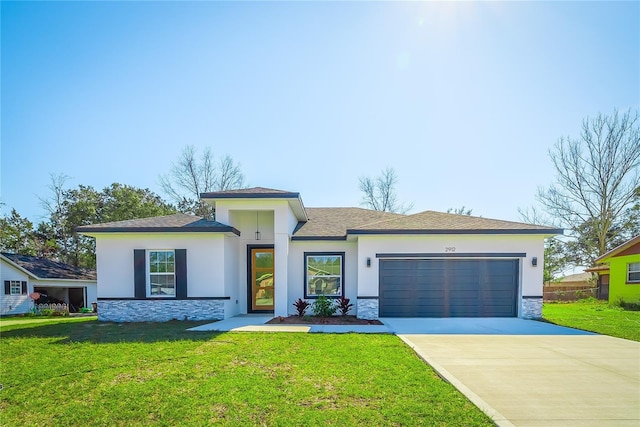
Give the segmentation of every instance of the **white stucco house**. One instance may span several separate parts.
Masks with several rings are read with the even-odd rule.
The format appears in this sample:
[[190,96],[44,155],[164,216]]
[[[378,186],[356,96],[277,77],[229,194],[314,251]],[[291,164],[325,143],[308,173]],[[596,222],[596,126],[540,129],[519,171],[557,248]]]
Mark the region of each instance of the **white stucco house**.
[[9,253],[0,253],[0,279],[4,286],[0,296],[0,315],[12,315],[28,313],[33,304],[29,297],[31,293],[38,292],[58,301],[62,301],[69,306],[72,311],[76,311],[83,307],[92,307],[90,303],[97,302],[97,286],[95,270],[89,270],[50,260],[46,258]]
[[247,313],[271,313],[275,316],[286,316],[295,313],[293,302],[299,298],[311,300],[322,294],[335,298],[343,296],[354,302],[354,314],[361,318],[396,317],[540,317],[543,291],[543,243],[545,238],[563,232],[555,228],[498,220],[428,211],[409,215],[381,212],[358,208],[305,208],[299,193],[257,187],[253,188],[200,194],[201,199],[215,207],[216,221],[183,214],[83,226],[77,231],[96,238],[99,319],[115,321],[160,321],[174,319],[221,319]]

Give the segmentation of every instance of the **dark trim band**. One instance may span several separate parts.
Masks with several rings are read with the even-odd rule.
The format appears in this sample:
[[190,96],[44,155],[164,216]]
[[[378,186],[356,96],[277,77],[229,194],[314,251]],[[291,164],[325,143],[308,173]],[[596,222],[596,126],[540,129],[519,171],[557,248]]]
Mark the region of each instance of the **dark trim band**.
[[235,193],[227,194],[205,193],[200,193],[200,198],[203,199],[260,199],[267,198],[296,199],[300,199],[300,193]]
[[347,240],[347,236],[295,236],[295,235],[291,237],[292,242],[293,241],[342,241]]
[[563,234],[563,229],[427,229],[409,230],[402,229],[394,230],[390,229],[368,230],[348,229],[346,234],[359,235],[412,235],[433,234],[437,235],[444,234],[502,234],[512,235],[525,234],[537,234],[550,235]]
[[379,298],[379,296],[358,296],[357,299],[370,300],[378,300]]
[[526,257],[526,253],[380,253],[376,254],[376,258],[522,258]]
[[522,299],[543,299],[543,296],[522,296]]
[[101,297],[96,299],[99,301],[115,301],[122,300],[129,301],[127,300],[136,301],[149,300],[160,301],[164,301],[168,300],[172,301],[193,300],[229,300],[232,298],[228,296],[226,297],[198,297],[176,298],[169,297],[161,298],[146,298],[124,297]]
[[185,233],[204,232],[217,233],[230,232],[240,237],[240,231],[231,226],[213,227],[151,227],[133,227],[129,228],[123,227],[92,227],[78,227],[77,230],[80,233],[147,233],[158,232]]

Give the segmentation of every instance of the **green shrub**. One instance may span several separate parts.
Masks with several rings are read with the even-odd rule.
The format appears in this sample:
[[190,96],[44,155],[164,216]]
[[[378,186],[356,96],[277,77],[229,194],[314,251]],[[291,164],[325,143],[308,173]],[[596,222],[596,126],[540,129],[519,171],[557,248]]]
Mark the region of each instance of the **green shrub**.
[[54,314],[54,310],[53,309],[43,308],[44,309],[40,309],[40,315],[43,316],[51,316]]
[[626,301],[623,299],[621,297],[618,301],[617,305],[623,309],[625,310],[632,311],[640,311],[640,301],[634,302],[630,301]]
[[337,308],[333,302],[333,301],[329,299],[324,295],[320,295],[312,304],[312,310],[315,315],[321,317],[328,317],[333,316]]

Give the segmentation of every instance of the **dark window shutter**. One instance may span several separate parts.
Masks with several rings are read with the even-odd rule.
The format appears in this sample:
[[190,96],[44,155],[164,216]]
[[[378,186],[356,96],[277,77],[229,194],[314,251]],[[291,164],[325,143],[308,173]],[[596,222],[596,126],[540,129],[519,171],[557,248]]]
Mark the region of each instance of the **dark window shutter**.
[[146,298],[146,251],[143,249],[134,249],[134,294],[135,298],[142,299]]
[[175,249],[175,269],[176,291],[176,299],[187,299],[187,266],[186,249]]
[[6,280],[4,282],[4,291],[5,295],[10,295],[11,291],[10,290],[10,281]]
[[26,281],[22,281],[21,285],[22,287],[22,294],[25,295],[26,295],[28,290],[27,289],[27,283]]

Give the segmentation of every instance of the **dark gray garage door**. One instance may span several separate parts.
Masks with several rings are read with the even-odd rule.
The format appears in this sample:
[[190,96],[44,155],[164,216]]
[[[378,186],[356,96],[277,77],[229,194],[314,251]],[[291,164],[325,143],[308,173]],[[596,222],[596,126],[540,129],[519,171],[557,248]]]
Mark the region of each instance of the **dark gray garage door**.
[[518,260],[512,259],[413,259],[409,260],[391,259],[381,259],[379,265],[380,273],[379,316],[385,317],[517,317]]

